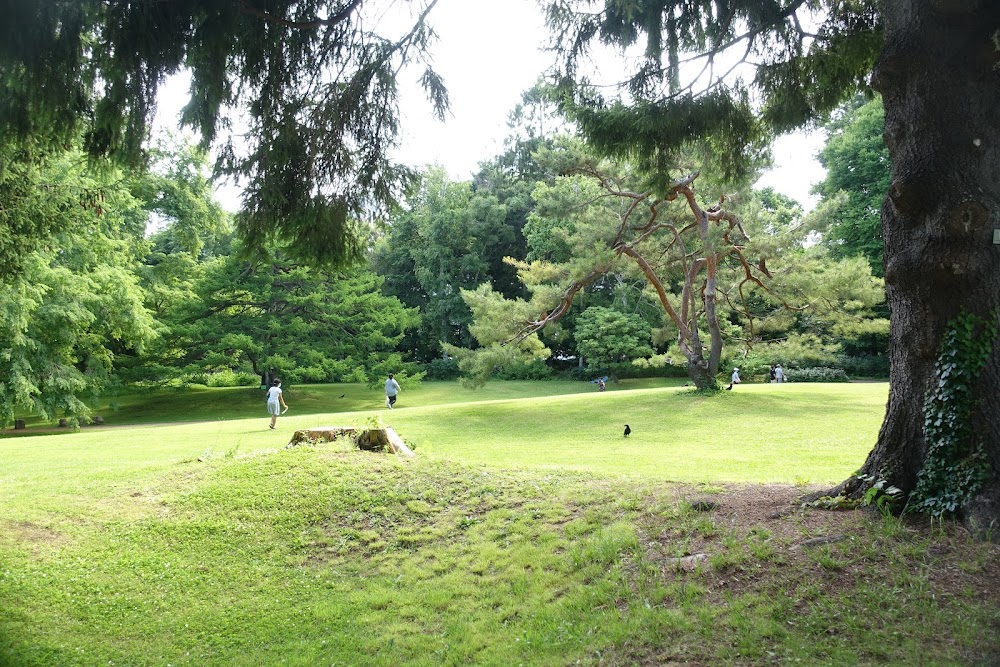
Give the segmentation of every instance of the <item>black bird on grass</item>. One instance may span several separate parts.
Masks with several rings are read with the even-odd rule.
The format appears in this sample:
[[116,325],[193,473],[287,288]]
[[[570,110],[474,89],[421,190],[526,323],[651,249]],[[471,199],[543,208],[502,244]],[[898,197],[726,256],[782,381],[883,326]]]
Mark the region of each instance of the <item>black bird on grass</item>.
[[624,430],[624,437],[626,437],[626,438],[630,435],[631,431],[630,426],[626,423]]
[[338,397],[342,399],[343,398],[347,395],[346,394],[342,394]]

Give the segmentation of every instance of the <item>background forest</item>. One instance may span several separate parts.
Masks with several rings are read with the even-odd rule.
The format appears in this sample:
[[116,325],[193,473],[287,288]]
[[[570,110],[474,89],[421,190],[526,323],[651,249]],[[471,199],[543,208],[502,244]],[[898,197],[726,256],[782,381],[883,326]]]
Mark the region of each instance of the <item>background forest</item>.
[[[0,292],[0,421],[8,425],[17,413],[85,420],[96,397],[120,389],[162,385],[255,386],[279,375],[286,383],[377,382],[390,370],[406,381],[465,377],[475,384],[491,377],[522,379],[688,375],[676,327],[643,270],[609,253],[609,237],[626,220],[629,204],[621,193],[642,192],[648,185],[628,162],[601,159],[561,123],[550,122],[555,111],[533,90],[510,115],[511,132],[502,154],[491,157],[469,181],[452,181],[442,168],[430,166],[416,175],[399,208],[370,228],[363,261],[348,269],[320,269],[286,255],[275,245],[246,253],[235,230],[240,224],[215,201],[207,155],[180,137],[161,137],[148,170],[132,172],[96,166],[73,145],[40,161],[10,149],[0,183],[6,264]],[[739,366],[744,377],[765,377],[770,366],[781,362],[791,380],[829,381],[888,376],[887,340],[878,210],[889,177],[878,98],[843,106],[826,126],[828,141],[819,157],[828,172],[812,212],[771,189],[754,190],[752,175],[735,182],[714,171],[710,155],[693,150],[683,168],[699,174],[692,187],[703,208],[723,201],[738,221],[740,233],[717,268],[717,318],[721,345],[720,374]],[[669,300],[682,301],[686,277],[678,235],[647,239],[644,253]],[[591,276],[573,296],[573,308],[506,347],[507,332],[549,310],[567,285],[582,276]],[[678,230],[692,214],[676,200],[656,203],[657,219]],[[546,134],[541,127],[562,127],[562,134]]]

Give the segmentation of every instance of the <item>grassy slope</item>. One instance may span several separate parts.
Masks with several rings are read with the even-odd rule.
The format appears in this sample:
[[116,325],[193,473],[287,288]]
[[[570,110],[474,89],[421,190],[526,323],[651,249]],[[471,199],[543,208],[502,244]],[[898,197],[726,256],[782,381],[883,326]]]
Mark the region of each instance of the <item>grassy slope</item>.
[[[798,385],[745,385],[736,391],[709,398],[684,390],[652,389],[615,393],[544,397],[529,401],[500,401],[473,405],[443,406],[380,413],[383,420],[424,451],[468,462],[511,465],[549,466],[590,471],[600,475],[629,474],[675,481],[828,482],[841,480],[861,465],[881,424],[886,395],[886,385]],[[631,425],[632,435],[626,440],[622,434],[625,423]]]
[[[886,393],[885,384],[837,385],[743,385],[738,391],[707,399],[685,390],[670,388],[488,400],[489,394],[473,394],[480,401],[443,404],[446,399],[468,400],[468,394],[451,384],[408,393],[398,409],[302,415],[297,408],[302,399],[289,392],[290,413],[280,418],[278,431],[267,430],[267,417],[169,425],[153,425],[124,432],[116,428],[91,427],[71,436],[0,441],[8,474],[45,478],[48,489],[64,484],[74,486],[97,471],[149,469],[154,476],[159,467],[178,461],[279,448],[288,442],[291,430],[322,425],[362,425],[375,416],[394,428],[424,456],[508,467],[554,467],[583,470],[599,475],[638,475],[653,479],[693,482],[705,481],[819,483],[839,481],[859,467],[870,448],[881,422]],[[494,395],[522,395],[530,390],[561,389],[557,383],[497,383]],[[184,416],[188,414],[165,410],[157,398],[157,415]],[[634,430],[628,439],[621,437],[625,422]],[[191,401],[209,404],[214,399],[194,397]],[[215,390],[227,400],[232,392]]]
[[[885,664],[971,664],[997,647],[987,641],[996,610],[979,597],[981,581],[997,573],[997,550],[953,539],[961,556],[949,569],[965,594],[940,595],[925,536],[896,524],[872,527],[858,516],[857,536],[804,557],[788,547],[813,532],[803,524],[796,539],[763,524],[746,531],[679,504],[667,481],[838,480],[860,464],[881,422],[885,385],[804,385],[746,386],[710,401],[671,388],[446,405],[430,386],[422,408],[419,391],[406,392],[402,409],[281,417],[279,431],[268,431],[265,418],[167,426],[90,429],[61,438],[23,438],[0,442],[0,657],[3,665],[188,664],[192,665],[329,664],[629,664],[677,661],[692,664]],[[415,461],[352,452],[340,444],[280,451],[293,428],[332,423],[358,423],[377,413],[418,447]],[[683,555],[696,547],[712,554],[712,564],[693,574],[662,567],[664,556]],[[626,420],[636,432],[627,442],[620,435]]]
[[[91,408],[111,425],[139,424],[186,421],[245,419],[265,414],[264,395],[257,387],[217,388],[193,387],[160,389],[105,398]],[[554,380],[541,382],[494,382],[478,389],[463,388],[459,382],[425,382],[413,387],[405,385],[400,396],[401,406],[423,406],[596,392],[596,386],[588,382]],[[378,409],[384,405],[384,395],[380,387],[372,388],[359,384],[344,383],[340,384],[285,386],[285,398],[292,408],[290,415],[309,415]],[[682,386],[684,379],[630,379],[608,387],[609,392],[642,388]],[[22,414],[29,428],[50,428],[56,425]],[[11,428],[0,431],[0,435],[14,435]]]

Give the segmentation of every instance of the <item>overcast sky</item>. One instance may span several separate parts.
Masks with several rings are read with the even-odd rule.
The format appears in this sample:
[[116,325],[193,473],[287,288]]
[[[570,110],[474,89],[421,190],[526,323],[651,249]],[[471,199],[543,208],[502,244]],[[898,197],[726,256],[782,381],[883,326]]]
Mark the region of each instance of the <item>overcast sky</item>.
[[[419,69],[404,70],[401,83],[403,112],[401,145],[396,157],[401,161],[420,167],[430,163],[445,166],[452,178],[463,181],[476,171],[479,163],[498,154],[508,133],[507,118],[525,90],[529,89],[553,59],[540,48],[548,41],[542,13],[535,0],[439,0],[431,15],[431,21],[440,38],[433,47],[434,65],[448,87],[452,111],[444,123],[433,118],[430,105],[415,82]],[[816,132],[779,138],[775,145],[776,167],[758,182],[758,186],[771,186],[811,209],[816,200],[808,190],[825,176],[814,156],[822,146],[822,133]],[[174,90],[161,96],[160,123],[169,127],[176,126],[176,115],[185,97],[185,84],[172,82]],[[234,211],[238,206],[238,192],[224,187],[218,191],[225,207]]]

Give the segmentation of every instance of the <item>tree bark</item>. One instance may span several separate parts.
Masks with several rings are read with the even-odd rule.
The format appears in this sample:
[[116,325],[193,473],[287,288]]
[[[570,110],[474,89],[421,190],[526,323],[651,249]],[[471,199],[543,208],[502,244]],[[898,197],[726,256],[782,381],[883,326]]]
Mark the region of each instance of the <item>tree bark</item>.
[[700,356],[693,355],[688,357],[687,368],[688,375],[691,379],[697,389],[704,391],[718,389],[718,384],[715,378],[715,374],[710,372],[709,363]]
[[[913,492],[928,449],[923,428],[925,396],[935,378],[935,362],[946,327],[958,314],[969,313],[996,321],[1000,297],[1000,245],[994,245],[994,230],[1000,227],[1000,6],[995,0],[896,0],[882,3],[885,43],[873,80],[882,95],[885,111],[885,140],[892,162],[890,190],[882,208],[887,300],[890,310],[890,392],[885,419],[876,443],[861,472],[886,478],[907,493]],[[994,339],[991,356],[976,385],[978,400],[971,417],[975,435],[984,443],[990,467],[988,483],[965,509],[964,516],[984,528],[995,519],[1000,527],[1000,352]],[[864,491],[850,479],[839,488],[854,495]]]

